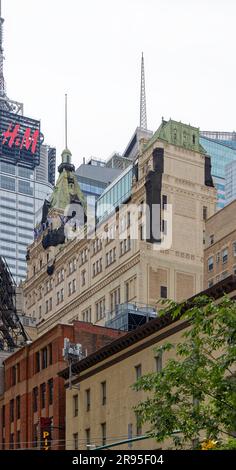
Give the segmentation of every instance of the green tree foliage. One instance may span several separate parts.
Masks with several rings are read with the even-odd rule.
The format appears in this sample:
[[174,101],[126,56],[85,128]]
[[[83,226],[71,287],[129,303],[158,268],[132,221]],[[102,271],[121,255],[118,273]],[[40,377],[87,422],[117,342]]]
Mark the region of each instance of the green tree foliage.
[[149,435],[155,438],[159,443],[170,437],[175,447],[179,448],[186,447],[191,448],[198,447],[204,439],[221,441],[223,436],[235,438],[233,433],[236,429],[236,302],[225,296],[217,303],[213,300],[205,296],[200,296],[190,303],[176,304],[171,301],[167,302],[167,307],[162,311],[162,315],[171,315],[174,319],[180,318],[189,322],[189,328],[184,331],[180,344],[165,344],[160,348],[156,350],[157,355],[162,353],[164,361],[166,352],[172,350],[171,357],[160,372],[148,374],[140,378],[134,386],[135,390],[143,390],[147,392],[147,398],[135,408],[141,422],[149,424]]

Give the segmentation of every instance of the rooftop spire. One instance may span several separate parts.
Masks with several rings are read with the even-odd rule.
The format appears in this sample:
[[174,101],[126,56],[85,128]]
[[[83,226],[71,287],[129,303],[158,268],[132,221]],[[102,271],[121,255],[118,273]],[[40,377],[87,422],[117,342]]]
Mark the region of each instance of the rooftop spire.
[[23,114],[23,104],[15,101],[9,100],[6,94],[6,85],[4,77],[3,68],[4,59],[3,38],[3,28],[4,20],[2,17],[2,1],[0,0],[0,109],[2,110],[9,111],[15,113]]
[[141,84],[140,103],[140,128],[147,130],[147,122],[146,105],[146,101],[145,82],[145,76],[144,61],[144,57],[142,52],[141,67]]
[[59,167],[58,170],[60,174],[63,170],[70,171],[75,171],[75,167],[74,166],[71,162],[72,158],[72,154],[68,148],[68,98],[66,93],[65,96],[65,148],[62,153],[62,162]]
[[65,148],[67,151],[68,147],[68,101],[67,94],[65,94]]
[[2,5],[1,0],[0,1],[0,97],[2,97],[2,98],[6,96],[5,85],[5,83],[3,71],[3,64],[4,60],[3,49],[3,26],[4,20],[2,17]]

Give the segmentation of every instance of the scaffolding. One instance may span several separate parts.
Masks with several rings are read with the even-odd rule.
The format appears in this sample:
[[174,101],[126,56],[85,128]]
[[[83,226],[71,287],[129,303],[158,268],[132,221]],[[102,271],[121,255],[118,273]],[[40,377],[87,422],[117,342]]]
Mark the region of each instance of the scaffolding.
[[16,286],[13,278],[5,258],[0,257],[0,350],[7,351],[14,351],[14,349],[22,346],[28,342],[28,338],[23,326],[17,313],[16,304]]

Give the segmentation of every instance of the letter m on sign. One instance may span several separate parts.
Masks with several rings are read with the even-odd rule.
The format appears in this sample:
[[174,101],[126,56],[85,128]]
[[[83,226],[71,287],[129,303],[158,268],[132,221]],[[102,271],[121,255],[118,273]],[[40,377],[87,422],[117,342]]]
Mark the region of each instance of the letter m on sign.
[[25,131],[22,141],[21,146],[21,150],[25,145],[26,150],[29,150],[31,145],[31,150],[33,154],[35,153],[37,145],[39,138],[39,130],[35,130],[31,137],[31,132],[30,128],[27,128]]

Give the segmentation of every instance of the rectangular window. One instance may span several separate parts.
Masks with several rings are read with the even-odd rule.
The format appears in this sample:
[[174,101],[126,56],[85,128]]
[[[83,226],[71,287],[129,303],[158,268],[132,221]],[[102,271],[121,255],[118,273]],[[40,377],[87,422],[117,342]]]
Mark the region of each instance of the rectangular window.
[[14,422],[14,400],[13,398],[10,402],[10,422]]
[[10,450],[13,450],[14,448],[14,435],[12,432],[10,435]]
[[68,287],[68,295],[70,296],[72,293],[72,284],[73,283],[69,282]]
[[19,419],[20,419],[20,396],[17,396],[16,399],[16,418]]
[[16,188],[16,182],[14,178],[7,177],[2,175],[1,177],[0,175],[0,185],[2,189],[4,189],[15,192]]
[[42,383],[40,387],[41,395],[41,409],[44,409],[46,405],[46,385],[44,382],[43,385]]
[[36,448],[38,447],[38,424],[34,424],[33,427],[33,447]]
[[214,234],[210,235],[209,239],[210,243],[210,245],[213,245],[214,243]]
[[226,263],[228,260],[228,250],[227,248],[223,250],[222,253],[222,263]]
[[12,369],[12,386],[15,386],[16,384],[16,366],[13,366]]
[[73,416],[76,417],[78,416],[78,395],[74,395],[73,398]]
[[86,281],[86,272],[84,269],[81,273],[81,283],[82,287],[85,285]]
[[156,371],[157,372],[161,372],[162,370],[162,355],[161,353],[159,354],[155,357]]
[[214,262],[213,257],[212,255],[209,259],[208,257],[208,272],[214,271],[213,270],[214,266]]
[[91,307],[89,307],[89,308],[82,312],[82,321],[85,322],[90,322],[91,324]]
[[24,194],[33,196],[33,183],[21,180],[19,180],[18,183],[18,190],[19,192]]
[[102,442],[103,447],[105,444],[106,446],[106,423],[102,423],[101,426]]
[[98,321],[105,317],[105,298],[104,298],[100,300],[95,304],[96,312],[96,321]]
[[136,413],[136,436],[141,436],[142,434],[142,426],[140,417],[138,413]]
[[43,348],[42,353],[42,369],[48,368],[47,367],[48,363],[47,352],[47,348],[45,348],[47,347]]
[[135,366],[136,378],[137,381],[142,375],[142,368],[140,363],[139,365]]
[[38,387],[35,387],[33,390],[33,411],[34,413],[38,411]]
[[17,449],[20,449],[21,447],[20,432],[20,430],[18,430],[17,433]]
[[106,405],[106,381],[105,381],[101,383],[101,387],[102,401],[102,405]]
[[127,302],[128,304],[129,298],[129,283],[128,281],[125,285],[125,302]]
[[73,436],[74,446],[74,450],[78,450],[78,433],[74,433]]
[[144,241],[144,229],[143,225],[140,225],[139,229],[140,231],[140,240],[143,241]]
[[165,298],[166,300],[167,296],[167,287],[165,286],[161,286],[160,288],[160,292],[161,298]]
[[203,220],[206,221],[207,219],[207,207],[205,206],[203,206]]
[[216,257],[216,263],[219,263],[220,261],[220,252],[217,252]]
[[53,379],[50,379],[48,382],[48,391],[49,405],[52,405],[53,403],[53,388],[54,384],[53,383]]
[[85,391],[86,403],[86,410],[87,412],[90,411],[90,405],[91,407],[90,398],[90,389],[88,389]]
[[167,195],[162,195],[162,210],[166,210],[167,202]]
[[91,441],[90,432],[90,428],[89,428],[85,430],[86,440],[86,446],[90,446]]

